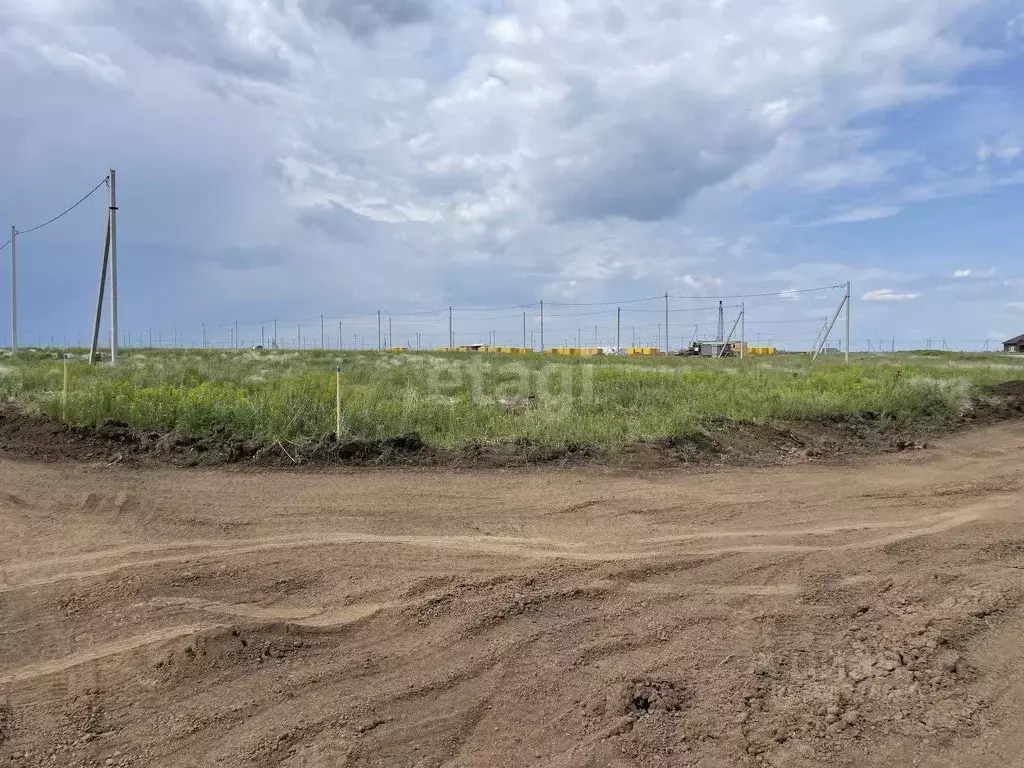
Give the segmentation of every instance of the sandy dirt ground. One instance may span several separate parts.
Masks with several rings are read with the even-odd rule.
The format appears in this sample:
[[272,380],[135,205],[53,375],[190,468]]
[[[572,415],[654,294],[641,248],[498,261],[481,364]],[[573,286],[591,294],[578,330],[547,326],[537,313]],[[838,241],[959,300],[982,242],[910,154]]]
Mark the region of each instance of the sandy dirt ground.
[[143,469],[76,463],[39,464],[0,460],[0,764],[15,766],[417,766],[945,766],[1024,766],[1024,421],[959,434],[922,451],[839,465],[697,472],[360,470],[316,472]]

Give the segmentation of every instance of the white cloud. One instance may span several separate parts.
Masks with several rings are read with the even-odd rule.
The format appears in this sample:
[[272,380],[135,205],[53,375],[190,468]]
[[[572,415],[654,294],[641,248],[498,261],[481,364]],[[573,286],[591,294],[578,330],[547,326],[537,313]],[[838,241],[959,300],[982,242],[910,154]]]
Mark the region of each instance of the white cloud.
[[975,279],[986,279],[994,277],[996,273],[995,267],[982,270],[971,268],[954,270],[952,277],[958,279],[972,278]]
[[894,205],[862,205],[838,211],[830,216],[812,223],[816,225],[820,225],[840,223],[854,223],[889,218],[897,215],[902,211],[902,207]]
[[914,300],[920,297],[918,293],[899,293],[895,292],[891,289],[876,289],[863,294],[862,299],[866,301],[903,301]]
[[1009,135],[1007,135],[995,141],[985,141],[977,148],[976,155],[979,162],[983,164],[991,159],[1007,162],[1013,161],[1021,156],[1023,151],[1021,141]]
[[723,285],[723,280],[718,277],[707,275],[697,275],[685,274],[674,279],[687,289],[695,291],[701,294],[709,294],[719,291]]
[[1006,25],[1005,32],[1007,40],[1012,41],[1019,41],[1024,40],[1024,13],[1021,13],[1009,20]]

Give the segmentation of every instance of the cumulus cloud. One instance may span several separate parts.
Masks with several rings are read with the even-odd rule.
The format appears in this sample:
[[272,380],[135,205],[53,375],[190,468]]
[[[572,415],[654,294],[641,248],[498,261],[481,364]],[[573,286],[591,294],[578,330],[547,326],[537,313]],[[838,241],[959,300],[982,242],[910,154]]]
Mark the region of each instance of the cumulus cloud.
[[863,294],[862,299],[866,301],[903,301],[914,300],[920,297],[918,293],[900,293],[896,292],[891,289],[876,289]]
[[[965,72],[992,60],[992,52],[968,40],[959,22],[968,14],[985,13],[983,0],[732,2],[689,5],[609,0],[475,2],[471,0],[187,0],[172,4],[130,0],[43,0],[0,6],[0,138],[12,158],[3,179],[33,178],[31,188],[0,181],[0,207],[21,221],[55,209],[112,165],[120,167],[127,281],[158,282],[180,286],[178,304],[139,300],[138,313],[266,314],[266,307],[363,306],[370,302],[521,300],[551,290],[576,297],[661,293],[673,279],[705,281],[693,293],[718,290],[711,279],[777,288],[766,273],[797,261],[769,215],[777,205],[798,221],[855,222],[889,217],[920,202],[1017,183],[1012,143],[990,138],[1013,135],[997,125],[964,145],[986,163],[985,175],[943,174],[918,147],[918,137],[887,130],[878,116],[947,98]],[[64,243],[41,238],[38,245],[85,283]],[[84,217],[68,222],[81,242],[96,236]],[[829,282],[848,279],[853,267],[841,264]],[[806,271],[782,284],[788,287],[814,280]]]

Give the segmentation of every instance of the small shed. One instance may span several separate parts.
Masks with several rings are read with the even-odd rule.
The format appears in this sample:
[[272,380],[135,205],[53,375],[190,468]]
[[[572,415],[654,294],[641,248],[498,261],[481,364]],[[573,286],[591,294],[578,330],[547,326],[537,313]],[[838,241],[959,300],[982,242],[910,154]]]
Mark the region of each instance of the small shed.
[[715,340],[711,341],[698,341],[700,356],[707,357],[718,357],[726,346],[726,342],[721,340]]
[[1024,354],[1024,334],[1008,340],[1004,342],[1004,352],[1013,353]]

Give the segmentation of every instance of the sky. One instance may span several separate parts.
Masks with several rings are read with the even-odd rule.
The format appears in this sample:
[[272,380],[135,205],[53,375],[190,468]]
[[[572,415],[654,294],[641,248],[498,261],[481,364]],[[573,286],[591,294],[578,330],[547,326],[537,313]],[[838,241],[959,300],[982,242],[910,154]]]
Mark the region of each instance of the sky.
[[[277,317],[281,343],[377,345],[377,310],[394,344],[445,344],[452,305],[457,342],[521,343],[523,319],[539,344],[539,301],[545,300],[546,344],[613,343],[617,306],[623,307],[622,342],[664,343],[664,299],[633,300],[670,294],[669,344],[715,334],[717,296],[724,298],[727,333],[745,302],[747,336],[787,348],[808,347],[844,291],[806,289],[852,283],[852,347],[978,347],[1024,332],[1024,9],[1019,0],[331,0],[34,0],[0,5],[0,226],[29,230],[65,209],[117,169],[120,333],[138,341],[199,343],[205,323],[209,344],[230,344],[238,320],[240,344],[265,342]],[[107,203],[105,187],[51,226],[18,236],[19,330],[23,345],[87,339],[95,306]],[[0,339],[10,339],[9,270],[0,277]],[[845,335],[841,319],[829,340]]]

